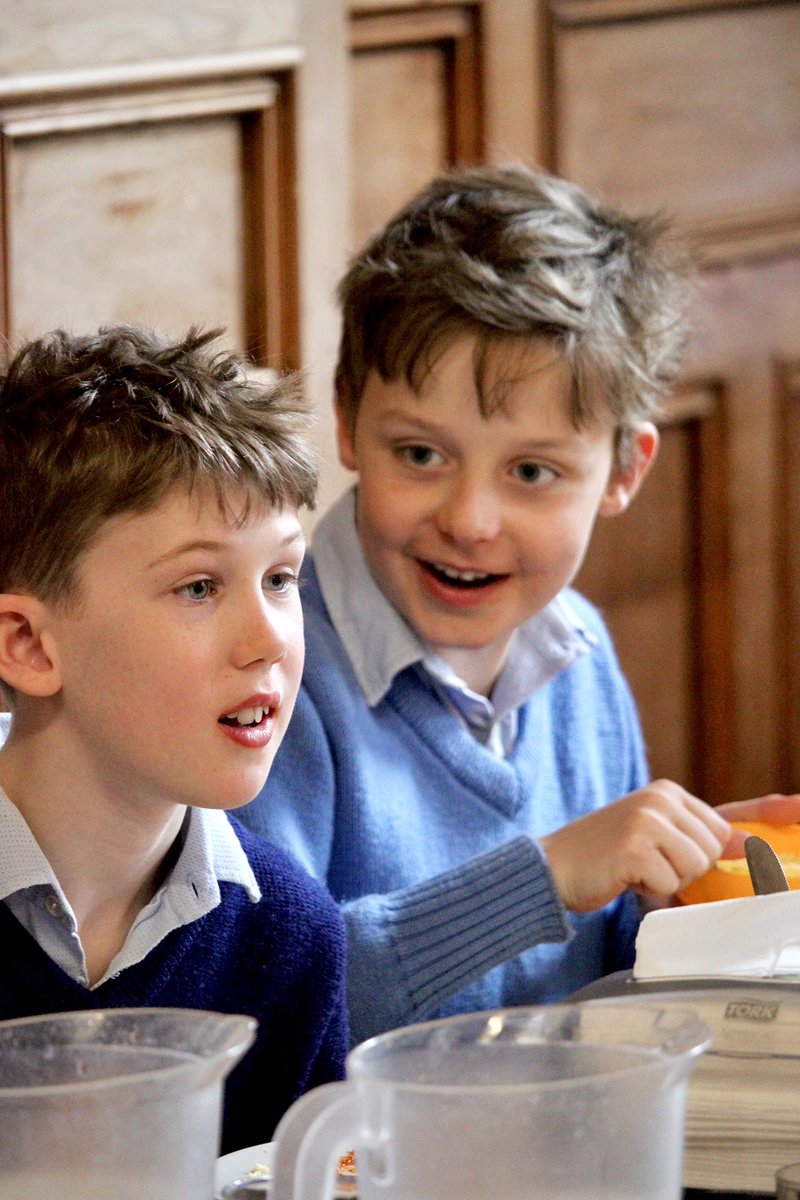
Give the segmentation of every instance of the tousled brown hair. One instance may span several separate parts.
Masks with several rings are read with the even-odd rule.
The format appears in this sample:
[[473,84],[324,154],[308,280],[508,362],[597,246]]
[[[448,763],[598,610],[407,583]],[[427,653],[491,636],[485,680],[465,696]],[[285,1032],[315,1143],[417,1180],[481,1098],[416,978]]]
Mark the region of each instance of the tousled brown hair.
[[476,379],[483,413],[502,400],[502,388],[488,395],[485,389],[488,354],[501,339],[524,344],[545,340],[567,358],[573,372],[572,417],[578,426],[593,418],[599,395],[610,411],[623,444],[626,432],[638,421],[655,416],[664,393],[677,374],[685,341],[691,265],[687,252],[659,216],[628,217],[596,202],[577,186],[542,172],[514,165],[455,171],[436,178],[403,208],[356,254],[338,289],[344,319],[336,375],[337,400],[352,429],[367,376],[373,369],[385,380],[403,377],[416,391],[438,355],[460,334],[476,337]]
[[176,484],[191,491],[209,485],[223,510],[234,516],[229,504],[235,492],[246,500],[237,518],[245,521],[251,508],[314,506],[317,481],[316,458],[306,437],[310,416],[295,376],[264,384],[248,378],[242,358],[210,348],[220,332],[193,329],[176,342],[130,325],[118,325],[82,337],[58,329],[21,347],[0,376],[0,591],[23,591],[49,601],[67,602],[75,595],[77,562],[105,520],[119,514],[150,509]]

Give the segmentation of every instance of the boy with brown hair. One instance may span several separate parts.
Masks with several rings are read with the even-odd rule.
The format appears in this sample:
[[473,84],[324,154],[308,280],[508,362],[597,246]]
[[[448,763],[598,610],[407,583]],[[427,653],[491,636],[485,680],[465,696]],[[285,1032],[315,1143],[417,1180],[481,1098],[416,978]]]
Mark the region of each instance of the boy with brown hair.
[[194,331],[175,343],[125,325],[80,338],[59,330],[21,348],[0,379],[0,677],[13,714],[0,756],[0,1020],[57,1011],[137,1006],[194,1008],[249,1014],[260,1022],[255,1044],[227,1081],[222,1151],[266,1141],[285,1109],[307,1088],[341,1077],[347,1040],[344,998],[344,939],[340,915],[326,892],[277,847],[263,844],[227,813],[251,800],[263,784],[293,709],[303,663],[302,619],[297,584],[305,546],[297,509],[315,503],[316,465],[305,435],[308,414],[291,379],[267,387],[249,382],[238,358],[211,350],[213,334]]
[[484,168],[438,177],[357,254],[341,285],[343,331],[335,382],[339,453],[358,481],[317,526],[303,591],[308,652],[298,707],[265,790],[241,815],[254,828],[291,849],[340,901],[348,929],[350,1019],[354,1039],[423,1018],[505,1005],[557,1001],[604,974],[631,965],[642,896],[662,901],[724,854],[741,853],[742,835],[731,832],[726,816],[800,819],[800,797],[745,801],[716,810],[670,781],[649,782],[637,713],[599,612],[569,587],[583,560],[596,516],[613,517],[629,505],[656,455],[658,402],[678,371],[685,330],[683,257],[660,222],[613,213],[564,180],[521,168]]

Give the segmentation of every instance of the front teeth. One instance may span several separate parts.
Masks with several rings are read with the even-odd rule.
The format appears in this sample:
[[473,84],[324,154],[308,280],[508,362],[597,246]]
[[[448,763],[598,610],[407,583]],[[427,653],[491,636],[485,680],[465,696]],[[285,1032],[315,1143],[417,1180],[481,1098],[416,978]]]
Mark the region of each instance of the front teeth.
[[250,707],[232,713],[226,714],[226,719],[231,720],[236,720],[239,725],[247,725],[260,723],[266,711],[263,707]]
[[437,570],[441,573],[450,578],[466,582],[474,582],[474,581],[488,578],[488,573],[484,572],[466,571],[460,571],[444,565],[439,564],[435,564]]

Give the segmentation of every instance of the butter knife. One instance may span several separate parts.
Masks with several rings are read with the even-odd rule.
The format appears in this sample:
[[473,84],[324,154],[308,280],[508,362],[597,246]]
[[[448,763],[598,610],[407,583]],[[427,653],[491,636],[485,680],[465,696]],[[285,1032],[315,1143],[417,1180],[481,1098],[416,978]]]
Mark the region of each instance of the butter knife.
[[780,861],[769,843],[757,835],[750,835],[745,839],[744,848],[754,892],[757,895],[788,891],[789,887]]

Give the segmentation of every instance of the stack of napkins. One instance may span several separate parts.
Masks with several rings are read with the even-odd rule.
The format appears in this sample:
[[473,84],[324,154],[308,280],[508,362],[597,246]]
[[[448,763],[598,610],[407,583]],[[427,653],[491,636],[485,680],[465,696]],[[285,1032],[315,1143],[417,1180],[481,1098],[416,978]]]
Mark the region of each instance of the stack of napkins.
[[648,984],[638,995],[640,1002],[675,1005],[700,1012],[715,1031],[712,1044],[691,1073],[687,1099],[684,1186],[730,1193],[773,1194],[775,1170],[800,1156],[800,892],[786,892],[653,911],[644,916],[637,939],[633,980]]
[[745,1192],[760,1197],[774,1194],[774,1179],[777,1168],[800,1160],[800,986],[754,979],[749,982],[710,987],[699,984],[672,990],[634,992],[629,1003],[694,1011],[704,1018],[713,1031],[711,1047],[701,1056],[689,1075],[686,1112],[683,1186],[720,1193],[719,1200]]
[[735,979],[771,978],[784,981],[790,977],[800,977],[800,890],[656,910],[647,914],[642,921],[637,938],[633,975],[636,980],[703,978],[717,977]]

